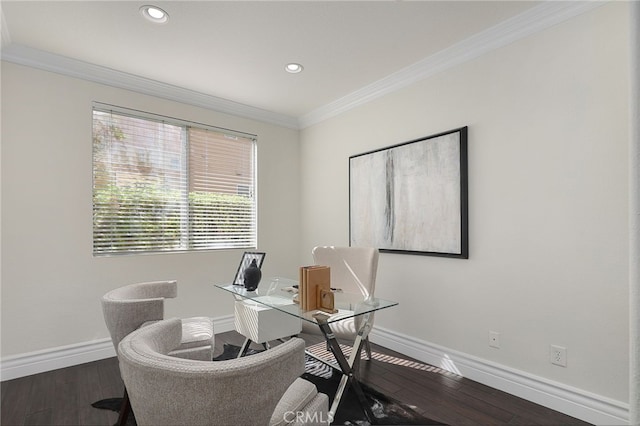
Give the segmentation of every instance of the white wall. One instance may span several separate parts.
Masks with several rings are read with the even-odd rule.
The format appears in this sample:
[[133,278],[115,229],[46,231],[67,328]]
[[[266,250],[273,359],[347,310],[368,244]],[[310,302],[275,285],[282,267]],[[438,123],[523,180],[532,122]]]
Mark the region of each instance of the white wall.
[[[614,2],[452,69],[302,131],[301,136],[303,253],[320,244],[348,245],[348,156],[464,126],[469,126],[470,260],[393,254],[381,254],[376,295],[400,301],[400,306],[376,314],[377,326],[615,400],[628,402],[628,199],[628,4]],[[549,344],[568,347],[567,369],[549,364]],[[488,331],[501,332],[501,349],[488,348]]]
[[[2,212],[2,358],[108,337],[98,301],[107,290],[133,281],[172,278],[180,280],[179,298],[168,302],[167,316],[206,315],[218,317],[232,314],[227,296],[213,289],[212,283],[231,279],[242,251],[95,258],[91,257],[91,102],[95,100],[259,134],[259,248],[268,252],[264,273],[295,276],[298,265],[309,262],[311,247],[321,244],[348,244],[348,156],[465,125],[469,126],[470,260],[387,254],[381,255],[377,295],[400,301],[400,307],[378,313],[375,324],[388,330],[619,401],[628,401],[628,163],[628,4],[615,2],[317,125],[299,132],[4,62],[2,66]],[[549,343],[568,347],[568,368],[552,366],[548,361]],[[488,348],[488,330],[501,332],[501,350]]]
[[193,253],[92,258],[92,182],[91,101],[99,101],[251,133],[258,134],[259,249],[267,252],[264,268],[266,275],[281,274],[296,277],[298,264],[299,194],[299,155],[297,131],[244,119],[47,72],[3,62],[2,71],[2,358],[10,356],[105,338],[108,334],[101,315],[100,297],[109,290],[133,282],[160,279],[177,279],[179,283],[178,299],[166,301],[166,316],[206,315],[216,317],[232,315],[231,297],[212,287],[215,282],[229,282],[234,275],[243,250],[212,251]]
[[630,24],[630,88],[629,93],[630,105],[629,176],[629,248],[629,263],[630,347],[630,395],[629,399],[630,411],[630,424],[640,424],[640,2],[633,2],[630,6],[629,20]]

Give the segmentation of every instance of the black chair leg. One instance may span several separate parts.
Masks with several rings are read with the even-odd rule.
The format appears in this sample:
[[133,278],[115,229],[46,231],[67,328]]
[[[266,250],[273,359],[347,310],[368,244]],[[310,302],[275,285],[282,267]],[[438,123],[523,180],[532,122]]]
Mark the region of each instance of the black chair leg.
[[131,406],[126,388],[125,388],[123,397],[120,409],[119,416],[116,426],[122,426],[126,425],[127,421],[129,415],[131,410]]

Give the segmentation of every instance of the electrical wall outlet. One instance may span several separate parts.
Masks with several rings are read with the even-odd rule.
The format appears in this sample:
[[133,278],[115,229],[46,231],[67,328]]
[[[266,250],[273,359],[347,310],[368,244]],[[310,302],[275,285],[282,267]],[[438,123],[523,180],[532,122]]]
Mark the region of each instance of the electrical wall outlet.
[[490,347],[499,349],[500,347],[500,333],[494,331],[490,331],[489,334],[489,345]]
[[550,362],[555,365],[563,367],[567,367],[567,348],[555,345],[550,345]]

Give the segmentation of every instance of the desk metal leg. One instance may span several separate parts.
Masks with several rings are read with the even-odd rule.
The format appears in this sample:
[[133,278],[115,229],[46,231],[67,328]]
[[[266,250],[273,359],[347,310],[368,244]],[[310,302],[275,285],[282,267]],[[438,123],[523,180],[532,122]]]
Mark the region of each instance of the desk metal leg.
[[356,337],[349,360],[347,360],[338,342],[327,321],[329,316],[323,313],[319,313],[314,316],[341,370],[343,375],[340,382],[330,409],[330,418],[334,416],[340,403],[342,396],[350,384],[352,386],[362,407],[367,419],[371,424],[375,424],[374,417],[368,402],[357,378],[358,372],[353,368],[358,366],[364,337],[365,339],[371,327],[368,314],[367,314],[362,326]]
[[372,354],[370,342],[368,336],[364,341],[365,346],[365,350],[367,354],[369,360],[373,359],[372,358]]
[[[249,338],[245,338],[245,340],[243,344],[240,349],[239,354],[238,352],[237,358],[241,358],[241,357],[245,356],[249,349],[252,342]],[[265,350],[269,350],[271,345],[267,342],[263,342],[262,345],[263,346]]]
[[241,358],[241,357],[245,356],[250,346],[251,342],[252,341],[248,338],[245,338],[245,340],[238,353],[237,358]]

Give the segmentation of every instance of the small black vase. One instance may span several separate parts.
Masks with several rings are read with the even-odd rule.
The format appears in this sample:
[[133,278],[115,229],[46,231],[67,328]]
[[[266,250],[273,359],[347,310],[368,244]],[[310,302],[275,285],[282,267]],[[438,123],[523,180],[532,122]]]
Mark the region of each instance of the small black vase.
[[257,266],[256,259],[253,259],[251,263],[244,271],[244,283],[245,289],[249,291],[253,291],[257,288],[259,283],[261,279],[262,274],[260,268]]

